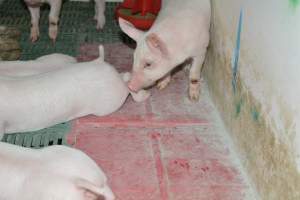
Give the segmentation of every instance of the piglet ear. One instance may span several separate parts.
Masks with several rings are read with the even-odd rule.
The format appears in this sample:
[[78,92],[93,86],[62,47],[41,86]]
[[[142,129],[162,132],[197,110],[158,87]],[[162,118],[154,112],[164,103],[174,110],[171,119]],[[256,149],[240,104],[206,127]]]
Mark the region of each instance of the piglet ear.
[[146,38],[147,45],[148,45],[151,50],[151,51],[159,53],[164,56],[168,56],[168,50],[166,45],[157,34],[153,33],[149,34]]
[[[100,187],[84,179],[79,178],[74,181],[77,188],[83,192],[83,199],[81,200],[114,200],[114,196],[108,187],[102,186]],[[110,191],[105,191],[108,190]]]
[[134,25],[127,21],[121,18],[119,18],[119,23],[120,27],[122,30],[124,32],[130,37],[134,40],[136,41],[140,38],[141,38],[144,33],[144,32],[139,30],[134,27]]

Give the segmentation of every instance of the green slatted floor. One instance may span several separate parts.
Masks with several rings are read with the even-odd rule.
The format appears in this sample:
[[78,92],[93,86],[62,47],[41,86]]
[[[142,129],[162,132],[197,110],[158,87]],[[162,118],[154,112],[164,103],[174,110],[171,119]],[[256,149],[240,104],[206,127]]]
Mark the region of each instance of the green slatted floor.
[[[106,24],[103,31],[96,31],[96,23],[93,19],[94,13],[94,2],[92,1],[88,3],[84,2],[74,2],[64,1],[61,12],[58,37],[55,44],[52,43],[48,36],[48,22],[49,6],[46,5],[42,7],[41,11],[40,28],[40,37],[38,41],[33,44],[29,41],[30,27],[30,14],[22,0],[5,0],[0,6],[0,25],[4,25],[17,27],[22,31],[21,42],[22,52],[21,59],[23,60],[34,59],[40,56],[56,52],[77,56],[81,44],[86,43],[112,43],[124,41],[124,38],[114,17],[114,11],[118,3],[106,3]],[[64,123],[39,131],[19,134],[17,133],[4,136],[3,141],[27,147],[38,148],[54,144],[66,144],[65,136],[70,130],[70,123]],[[125,41],[129,39],[125,37]]]
[[26,147],[37,148],[39,148],[52,145],[65,145],[67,144],[65,136],[70,132],[71,128],[71,124],[69,123],[64,123],[51,127],[38,131],[23,133],[8,134],[3,137],[2,141]]
[[95,29],[96,23],[93,19],[94,13],[94,2],[92,1],[88,3],[84,2],[73,2],[65,1],[63,4],[60,18],[59,31],[58,37],[55,46],[48,37],[48,22],[49,6],[46,5],[42,7],[40,23],[40,39],[34,45],[29,41],[30,29],[30,14],[22,0],[5,0],[0,6],[0,24],[5,25],[18,27],[22,31],[21,46],[23,51],[22,54],[21,59],[25,60],[29,59],[33,59],[39,56],[55,52],[64,53],[71,55],[76,56],[79,45],[86,42],[89,43],[95,42],[100,43],[112,43],[121,41],[120,30],[114,18],[114,10],[118,3],[106,3],[106,24],[102,32]]

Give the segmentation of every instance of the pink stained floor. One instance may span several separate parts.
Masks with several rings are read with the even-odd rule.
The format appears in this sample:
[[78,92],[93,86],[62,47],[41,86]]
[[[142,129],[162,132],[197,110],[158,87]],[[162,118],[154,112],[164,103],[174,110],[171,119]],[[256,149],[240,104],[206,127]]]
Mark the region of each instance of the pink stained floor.
[[[204,83],[201,96],[201,100],[197,103],[190,102],[187,97],[187,76],[183,71],[176,74],[171,83],[165,90],[159,92],[156,88],[152,88],[152,96],[145,103],[134,103],[130,96],[124,105],[117,113],[104,117],[98,117],[90,116],[79,119],[73,122],[73,129],[67,140],[75,147],[84,151],[99,164],[108,176],[110,185],[118,200],[251,200],[255,198],[247,180],[241,171],[240,165],[217,112],[213,106]],[[120,71],[129,70],[132,62],[132,49],[122,44],[105,45],[107,61],[117,66]],[[97,56],[97,45],[83,45],[81,49],[80,61],[89,60]]]

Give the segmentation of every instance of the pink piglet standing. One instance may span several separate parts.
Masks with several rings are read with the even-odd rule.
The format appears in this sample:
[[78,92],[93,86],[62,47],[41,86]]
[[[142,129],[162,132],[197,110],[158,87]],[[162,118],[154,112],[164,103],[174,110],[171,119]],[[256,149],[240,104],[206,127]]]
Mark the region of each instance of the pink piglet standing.
[[189,96],[191,100],[198,100],[200,95],[200,75],[209,42],[210,17],[211,13],[210,0],[191,0],[187,1],[177,0],[164,0],[161,10],[156,20],[150,30],[146,32],[141,31],[137,29],[129,22],[123,19],[119,18],[119,24],[122,30],[129,36],[137,42],[137,46],[134,55],[134,59],[132,77],[127,85],[131,90],[136,92],[143,88],[146,88],[156,83],[159,89],[165,88],[171,80],[171,71],[177,66],[183,63],[188,63],[190,67],[189,78]]

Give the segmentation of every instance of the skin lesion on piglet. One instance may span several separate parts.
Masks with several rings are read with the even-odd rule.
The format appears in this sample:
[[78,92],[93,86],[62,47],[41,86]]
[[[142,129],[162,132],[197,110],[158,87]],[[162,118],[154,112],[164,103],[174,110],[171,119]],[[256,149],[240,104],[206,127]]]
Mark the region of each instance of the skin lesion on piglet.
[[40,0],[26,0],[23,2],[27,3],[25,4],[31,7],[40,7],[41,6],[43,2]]
[[50,26],[57,26],[59,24],[55,22],[50,22]]

